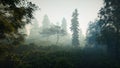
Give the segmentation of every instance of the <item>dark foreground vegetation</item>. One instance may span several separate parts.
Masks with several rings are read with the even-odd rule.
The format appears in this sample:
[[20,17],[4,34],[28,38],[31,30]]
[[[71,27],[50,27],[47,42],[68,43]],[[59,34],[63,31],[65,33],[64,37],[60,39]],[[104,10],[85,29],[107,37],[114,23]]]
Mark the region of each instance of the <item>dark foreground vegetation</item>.
[[[104,2],[103,6],[100,10],[98,14],[98,18],[95,22],[91,22],[87,31],[86,40],[86,47],[84,48],[80,48],[82,42],[79,41],[79,35],[81,35],[79,29],[78,12],[76,8],[74,12],[73,13],[71,22],[72,40],[71,38],[72,41],[70,45],[74,45],[73,46],[69,46],[68,44],[64,46],[62,46],[58,43],[60,39],[59,37],[61,37],[67,35],[67,25],[65,19],[63,19],[63,25],[61,26],[55,25],[51,27],[49,26],[51,22],[44,23],[41,30],[43,30],[39,33],[44,37],[47,37],[47,41],[49,41],[48,38],[52,35],[56,36],[56,40],[52,41],[56,41],[56,45],[46,46],[45,45],[46,41],[44,44],[40,43],[38,47],[38,45],[35,45],[36,43],[32,41],[34,43],[28,44],[23,44],[26,40],[26,31],[24,31],[26,25],[32,23],[33,18],[34,20],[33,12],[38,9],[38,6],[37,6],[33,3],[28,0],[0,0],[0,68],[120,68],[120,0],[103,0]],[[35,32],[30,31],[35,35],[36,32]],[[38,39],[36,39],[37,35],[35,38],[38,42]],[[69,42],[70,44],[70,41],[66,41],[64,42]],[[40,45],[44,45],[42,46],[40,46]],[[42,39],[44,38],[39,38]]]
[[48,46],[38,46],[34,44],[25,45],[15,46],[14,47],[9,45],[6,46],[1,44],[0,47],[0,68],[120,68],[120,63],[114,59],[110,58],[107,54],[107,53],[104,49],[98,48],[87,48],[87,47],[83,49],[79,48],[77,48],[70,46],[58,46],[54,45]]

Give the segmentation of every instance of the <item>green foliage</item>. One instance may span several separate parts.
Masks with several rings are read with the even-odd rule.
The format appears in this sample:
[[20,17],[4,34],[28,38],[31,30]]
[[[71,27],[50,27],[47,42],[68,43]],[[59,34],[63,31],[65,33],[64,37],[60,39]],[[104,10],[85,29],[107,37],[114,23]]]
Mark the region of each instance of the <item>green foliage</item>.
[[78,30],[79,24],[77,16],[78,18],[78,12],[76,8],[75,11],[73,13],[72,17],[73,17],[71,21],[71,26],[72,24],[71,29],[72,33],[73,31],[72,38],[72,45],[75,46],[79,46],[79,38],[78,40],[79,36],[78,32],[79,34],[79,28]]
[[113,55],[117,57],[115,58],[120,58],[119,55],[120,57],[119,51],[120,53],[119,49],[120,51],[120,45],[119,47],[120,43],[120,12],[119,14],[120,10],[120,3],[119,5],[120,1],[118,0],[104,0],[104,6],[105,7],[101,8],[99,17],[102,22],[100,23],[99,24],[101,28],[101,39],[102,41],[101,42],[105,44],[105,46],[106,44],[108,48],[108,52],[109,52]]
[[101,29],[99,25],[99,23],[102,21],[96,20],[95,22],[91,22],[90,21],[89,26],[87,30],[87,36],[86,34],[87,38],[86,36],[87,45],[92,46],[99,46],[100,45],[98,41],[100,41],[99,38],[100,36],[101,38],[100,33]]
[[31,19],[35,18],[33,16],[33,10],[34,12],[37,8],[36,5],[31,3],[31,2],[26,1],[28,0],[0,0],[0,8],[1,6],[0,11],[0,39],[4,40],[7,39],[7,40],[10,39],[12,41],[16,40],[14,39],[18,39],[21,40],[19,39],[20,37],[24,38],[24,34],[22,32],[21,34],[19,30],[24,28],[26,24],[31,22]]
[[[120,67],[119,62],[117,62],[113,59],[109,58],[109,57],[105,51],[98,48],[99,49],[91,48],[84,48],[84,50],[81,50],[83,49],[77,47],[77,48],[69,46],[58,46],[54,45],[48,46],[36,46],[36,45],[32,43],[33,44],[25,45],[21,45],[16,47],[12,47],[12,53],[11,51],[7,53],[1,54],[3,56],[0,56],[0,67],[3,66],[4,68],[8,68],[9,65],[9,68],[92,68],[90,67],[95,68],[118,68]],[[0,46],[0,50],[5,48],[2,47],[2,49]],[[3,49],[2,51],[4,51]]]
[[37,7],[36,6],[36,5],[31,3],[31,2],[26,1],[28,0],[0,0],[0,68],[16,68],[21,67],[22,64],[22,67],[25,63],[20,56],[22,54],[17,54],[15,50],[20,43],[23,43],[25,36],[25,34],[20,32],[21,31],[19,30],[24,28],[26,24],[31,22],[31,19],[33,19],[33,11],[35,11]]
[[[9,21],[10,20],[8,20],[5,18],[4,17],[1,13],[0,15],[0,27],[1,25],[0,30],[0,38],[4,38],[4,33],[9,33],[14,31],[16,29],[14,28],[13,28]],[[9,27],[9,28],[8,29],[8,27]]]

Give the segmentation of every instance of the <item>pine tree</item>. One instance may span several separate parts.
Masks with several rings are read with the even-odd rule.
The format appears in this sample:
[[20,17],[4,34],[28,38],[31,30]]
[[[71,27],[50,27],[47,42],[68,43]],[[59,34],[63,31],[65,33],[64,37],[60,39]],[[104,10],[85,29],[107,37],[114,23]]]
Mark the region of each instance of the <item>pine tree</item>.
[[86,35],[86,43],[87,41],[86,45],[92,47],[94,46],[95,47],[99,46],[98,39],[96,39],[100,37],[100,30],[101,30],[99,26],[100,25],[98,24],[102,22],[98,20],[94,20],[96,21],[91,22],[93,21],[89,22],[89,24]]
[[75,9],[75,11],[73,13],[72,17],[73,17],[71,21],[71,31],[73,32],[72,37],[72,45],[77,47],[77,45],[78,47],[80,43],[79,42],[79,33],[78,35],[79,31],[79,28],[78,30],[79,25],[78,18],[77,18],[79,14],[78,13],[77,9]]
[[43,20],[42,25],[43,29],[51,28],[50,27],[50,21],[48,15],[45,15]]
[[65,18],[62,19],[62,25],[61,23],[62,30],[67,31],[67,23]]

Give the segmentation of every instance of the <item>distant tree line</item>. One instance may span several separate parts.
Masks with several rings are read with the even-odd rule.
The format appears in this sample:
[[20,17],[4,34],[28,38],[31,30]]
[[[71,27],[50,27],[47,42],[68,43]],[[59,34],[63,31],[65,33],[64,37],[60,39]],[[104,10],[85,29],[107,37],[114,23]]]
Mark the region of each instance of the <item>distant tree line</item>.
[[45,15],[42,22],[42,31],[40,33],[42,36],[47,37],[49,37],[47,39],[47,41],[50,36],[56,35],[56,46],[59,41],[60,37],[58,36],[63,36],[67,35],[67,22],[65,18],[63,18],[61,26],[57,24],[56,25],[52,23],[50,23],[49,17],[46,15]]

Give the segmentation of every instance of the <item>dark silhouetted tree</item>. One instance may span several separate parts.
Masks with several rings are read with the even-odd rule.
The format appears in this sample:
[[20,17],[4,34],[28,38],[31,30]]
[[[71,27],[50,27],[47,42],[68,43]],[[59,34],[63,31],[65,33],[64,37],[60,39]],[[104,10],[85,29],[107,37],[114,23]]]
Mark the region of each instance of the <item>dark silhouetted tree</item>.
[[99,42],[98,44],[97,38],[100,37],[100,30],[101,30],[99,26],[99,22],[101,22],[96,20],[95,22],[91,22],[90,21],[89,26],[87,30],[86,37],[87,44],[86,42],[87,46],[93,47],[94,45],[94,47],[98,46]]
[[33,16],[33,11],[37,8],[35,4],[33,4],[30,2],[22,0],[0,0],[0,8],[1,6],[0,11],[0,39],[3,39],[1,40],[6,39],[12,41],[21,38],[22,34],[24,37],[24,34],[19,32],[19,30],[24,28],[26,24],[27,24],[31,22],[31,19],[35,18]]
[[78,15],[78,10],[76,8],[75,11],[73,13],[72,17],[73,17],[71,21],[71,31],[73,32],[72,37],[72,45],[77,47],[78,45],[79,47],[79,28],[78,30],[79,26],[78,18],[77,18],[79,14]]
[[119,52],[120,49],[120,3],[119,5],[120,1],[120,0],[104,0],[104,6],[105,7],[101,8],[99,17],[101,21],[102,21],[104,22],[100,23],[99,24],[101,28],[101,42],[107,45],[108,51],[110,53],[114,56],[116,56],[118,59],[119,55],[120,50]]
[[[22,62],[19,63],[18,60],[19,62],[19,57],[18,59],[15,49],[18,48],[14,45],[20,45],[21,42],[24,41],[25,36],[24,33],[20,32],[21,29],[24,29],[25,25],[31,22],[31,19],[35,18],[33,16],[33,12],[36,8],[35,4],[32,3],[27,1],[28,0],[0,0],[0,50],[4,50],[3,51],[0,57],[0,68],[19,68],[16,66],[18,63],[18,65],[22,63]],[[2,58],[2,62],[1,60]]]

